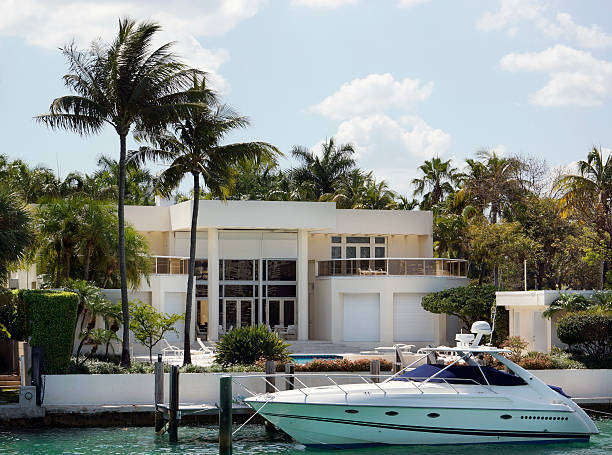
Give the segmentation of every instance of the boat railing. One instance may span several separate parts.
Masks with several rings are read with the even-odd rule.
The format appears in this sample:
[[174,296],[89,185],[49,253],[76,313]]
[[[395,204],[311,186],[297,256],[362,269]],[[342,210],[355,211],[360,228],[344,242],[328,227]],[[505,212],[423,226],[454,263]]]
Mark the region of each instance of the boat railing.
[[[330,392],[327,387],[334,387],[346,396],[352,393],[364,394],[363,390],[352,391],[345,386],[362,382],[376,388],[370,392],[378,392],[384,395],[403,392],[401,388],[389,384],[395,384],[399,381],[414,388],[419,394],[434,393],[441,393],[441,388],[423,387],[427,383],[446,384],[448,393],[457,394],[463,393],[455,386],[468,385],[476,385],[490,392],[497,393],[487,385],[482,384],[471,378],[452,378],[452,382],[445,378],[437,377],[408,377],[391,381],[385,381],[390,376],[386,375],[329,373],[280,373],[272,374],[260,373],[262,374],[232,375],[232,381],[242,388],[251,396],[261,395],[265,393],[256,391],[253,384],[245,385],[246,379],[250,382],[260,380],[266,385],[267,392],[280,392],[284,390],[295,390],[303,394],[305,398],[318,394]],[[317,382],[322,379],[327,383],[312,385]],[[351,382],[342,381],[342,379],[351,379]],[[284,384],[284,388],[278,387]],[[278,384],[276,378],[280,379]]]

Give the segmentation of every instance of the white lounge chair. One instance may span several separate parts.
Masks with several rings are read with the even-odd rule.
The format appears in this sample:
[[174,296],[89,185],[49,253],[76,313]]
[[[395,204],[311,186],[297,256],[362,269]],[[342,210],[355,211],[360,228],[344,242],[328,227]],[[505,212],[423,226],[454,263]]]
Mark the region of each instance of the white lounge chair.
[[162,355],[167,356],[171,356],[179,357],[184,355],[184,351],[181,349],[177,347],[172,345],[164,338],[162,338],[161,343],[162,343],[162,347],[161,351]]
[[200,349],[196,351],[196,354],[201,355],[213,355],[215,352],[214,348],[208,346],[204,344],[200,338],[196,338],[196,340],[200,347]]
[[221,325],[219,325],[218,328],[218,335],[221,336],[225,335],[226,332],[225,331],[224,327]]

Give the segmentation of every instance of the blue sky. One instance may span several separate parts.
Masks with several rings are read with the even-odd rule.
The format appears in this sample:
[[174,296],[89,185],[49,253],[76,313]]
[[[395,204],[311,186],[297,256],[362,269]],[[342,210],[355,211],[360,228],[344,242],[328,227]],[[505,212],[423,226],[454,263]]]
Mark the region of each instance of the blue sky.
[[107,1],[0,0],[0,53],[4,63],[0,68],[0,121],[3,142],[2,153],[58,169],[62,177],[72,170],[92,171],[100,154],[118,155],[118,138],[113,131],[87,138],[47,130],[33,121],[32,116],[46,111],[53,98],[67,93],[60,80],[67,68],[58,48],[73,38],[83,47],[98,35],[110,39],[116,31],[116,18],[127,14],[137,19],[157,19],[165,29],[160,41],[178,40],[176,49],[190,64],[210,72],[212,84],[222,93],[225,100],[252,120],[252,127],[232,136],[230,140],[264,140],[275,144],[288,155],[293,144],[315,147],[328,136],[356,144],[360,166],[387,180],[394,189],[407,194],[418,165],[433,155],[455,159],[458,164],[482,148],[545,158],[551,166],[565,165],[584,157],[592,145],[608,148],[612,145],[611,115],[612,75],[612,1],[515,0],[209,0],[205,2]]

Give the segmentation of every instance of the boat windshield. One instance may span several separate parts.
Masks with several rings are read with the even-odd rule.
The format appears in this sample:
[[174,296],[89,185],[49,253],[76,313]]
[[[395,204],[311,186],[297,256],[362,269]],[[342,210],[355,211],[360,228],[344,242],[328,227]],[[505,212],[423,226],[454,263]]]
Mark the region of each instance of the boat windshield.
[[496,369],[489,366],[475,366],[453,365],[442,371],[445,365],[439,365],[427,364],[405,372],[391,379],[393,381],[424,381],[437,373],[436,377],[427,382],[439,383],[444,382],[455,384],[472,384],[477,383],[483,385],[487,385],[483,372],[489,385],[502,386],[513,386],[526,385],[525,381],[519,377]]

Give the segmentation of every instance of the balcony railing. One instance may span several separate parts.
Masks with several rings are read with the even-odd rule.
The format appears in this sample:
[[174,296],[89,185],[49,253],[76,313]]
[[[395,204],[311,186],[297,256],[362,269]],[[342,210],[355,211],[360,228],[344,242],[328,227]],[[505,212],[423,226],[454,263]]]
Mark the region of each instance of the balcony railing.
[[338,259],[323,261],[318,261],[317,276],[321,277],[342,276],[436,276],[459,277],[467,277],[468,267],[468,261],[457,259],[425,258],[378,258],[374,259]]
[[153,256],[152,258],[153,260],[151,274],[162,274],[166,275],[171,274],[188,274],[189,259],[182,257],[160,256]]

